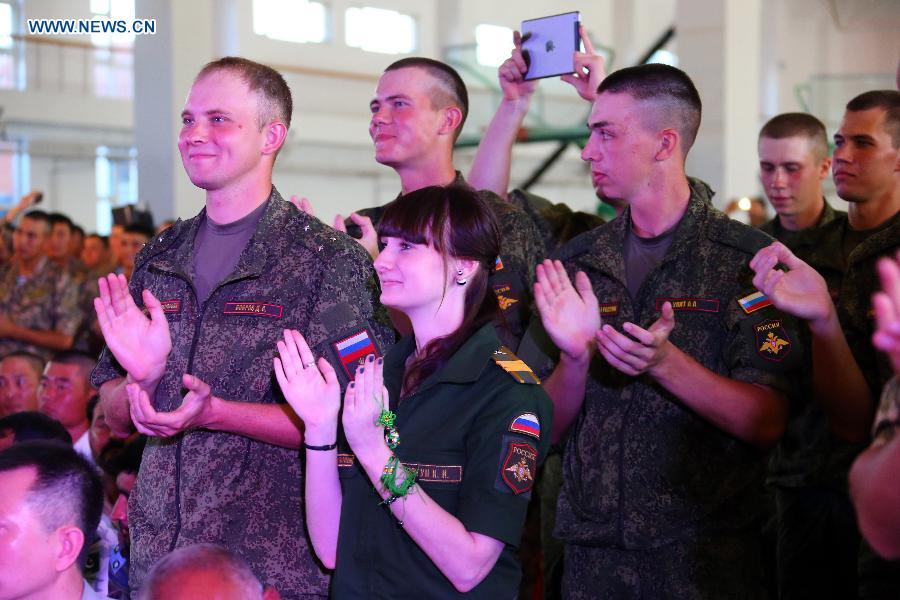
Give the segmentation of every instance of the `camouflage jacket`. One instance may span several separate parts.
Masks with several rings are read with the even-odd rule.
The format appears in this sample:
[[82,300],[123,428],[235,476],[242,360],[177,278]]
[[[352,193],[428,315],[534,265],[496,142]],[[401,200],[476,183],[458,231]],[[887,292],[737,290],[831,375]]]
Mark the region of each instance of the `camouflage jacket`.
[[519,207],[532,219],[541,235],[544,244],[548,252],[554,251],[573,238],[607,222],[601,216],[581,211],[574,211],[564,203],[553,203],[542,197],[523,190],[515,189],[509,192],[508,198],[509,202]]
[[[78,287],[72,284],[70,276],[55,266],[46,258],[40,258],[30,278],[19,277],[19,262],[14,259],[0,267],[0,315],[7,315],[14,324],[34,330],[55,331],[67,335],[74,335],[82,319],[82,311],[78,301]],[[40,355],[46,360],[52,356],[54,350],[10,338],[0,338],[0,357],[10,352],[24,350]]]
[[[564,485],[558,506],[556,536],[570,543],[636,549],[654,548],[702,534],[726,534],[750,526],[758,508],[755,492],[762,482],[766,454],[722,431],[684,405],[648,375],[633,377],[614,369],[598,354],[591,363],[583,408],[570,432],[564,458]],[[602,320],[619,330],[627,320],[646,328],[657,319],[665,300],[674,305],[676,324],[668,340],[709,370],[731,379],[786,389],[786,374],[794,369],[800,353],[793,324],[771,306],[743,309],[741,302],[755,292],[748,263],[756,251],[772,242],[765,234],[729,219],[710,204],[711,190],[702,182],[691,180],[692,197],[664,260],[649,272],[635,299],[629,298],[622,249],[631,220],[629,207],[619,218],[573,240],[557,253],[572,278],[578,270],[587,273],[599,302]],[[539,332],[530,331],[526,342],[536,339],[541,352],[535,355],[524,341],[519,356],[545,374],[553,367],[553,354]]]
[[824,209],[817,224],[807,229],[798,231],[793,231],[785,229],[781,224],[780,218],[778,215],[758,228],[790,248],[792,248],[794,243],[804,243],[798,239],[809,236],[811,232],[829,223],[839,217],[846,216],[846,213],[842,211],[837,211],[825,200]]
[[848,216],[843,215],[819,229],[810,245],[810,252],[800,257],[822,274],[828,284],[837,309],[839,318],[850,348],[868,382],[872,395],[873,406],[877,405],[879,395],[883,385],[894,375],[887,355],[876,351],[870,340],[875,328],[874,311],[871,302],[871,295],[880,288],[876,265],[879,258],[894,255],[900,247],[900,211],[876,231],[870,235],[853,250],[845,263],[842,254],[842,243],[849,226]]
[[[500,247],[501,253],[489,281],[498,299],[501,311],[501,321],[496,323],[498,332],[504,344],[512,349],[517,347],[530,320],[533,306],[533,290],[535,267],[545,257],[545,247],[540,233],[532,220],[521,210],[489,191],[483,190],[477,193],[493,208],[499,224],[501,236]],[[370,218],[376,228],[385,210],[386,205],[355,211]],[[347,225],[349,234],[357,238],[361,236],[360,228],[348,220]],[[454,185],[469,186],[458,171]]]
[[[889,224],[859,244],[845,262],[842,249],[843,239],[849,225],[846,213],[836,211],[828,221],[824,216],[819,226],[796,233],[786,244],[796,255],[816,269],[825,279],[852,351],[866,378],[873,395],[873,404],[882,386],[891,376],[891,369],[884,356],[876,353],[870,342],[874,324],[870,298],[879,286],[875,265],[878,258],[894,251],[900,244],[900,217],[895,216]],[[821,405],[815,400],[811,356],[806,357],[796,394],[792,394],[788,427],[772,458],[769,481],[783,487],[827,487],[841,491],[847,491],[847,474],[853,461],[866,444],[850,444],[834,434]],[[810,337],[804,326],[800,331],[806,341]]]
[[[149,289],[163,304],[174,345],[153,402],[158,411],[172,411],[182,400],[182,373],[191,373],[210,385],[214,395],[229,400],[271,404],[284,402],[273,375],[273,357],[285,327],[302,331],[316,356],[325,356],[333,364],[344,388],[358,358],[392,343],[392,330],[374,318],[376,290],[372,265],[364,250],[348,237],[297,210],[273,189],[269,204],[233,273],[222,281],[200,305],[193,284],[193,241],[205,213],[186,221],[180,221],[148,243],[137,256],[130,291],[139,304],[142,289]],[[200,542],[219,543],[242,555],[265,583],[273,584],[286,599],[311,594],[327,595],[328,578],[313,557],[304,526],[302,471],[298,452],[229,433],[193,429],[171,439],[149,438],[136,485],[130,498],[131,582],[138,588],[152,565],[172,549]],[[124,374],[106,348],[91,378],[95,386]]]

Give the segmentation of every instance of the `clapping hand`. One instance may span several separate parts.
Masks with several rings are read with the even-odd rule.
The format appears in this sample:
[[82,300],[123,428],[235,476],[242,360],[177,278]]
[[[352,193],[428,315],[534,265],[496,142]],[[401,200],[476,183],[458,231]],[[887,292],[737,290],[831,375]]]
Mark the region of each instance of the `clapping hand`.
[[274,358],[274,367],[275,375],[282,392],[290,405],[304,423],[307,442],[316,445],[326,445],[332,443],[336,437],[338,415],[340,410],[340,386],[335,370],[323,356],[316,361],[310,348],[302,335],[297,330],[284,330],[284,339],[277,342],[279,357]]
[[170,332],[161,304],[149,290],[144,290],[142,296],[150,318],[136,305],[129,291],[126,276],[111,274],[98,280],[100,297],[93,300],[101,331],[108,347],[121,366],[128,372],[131,381],[139,384],[146,388],[151,387],[162,378],[167,358],[172,348]]

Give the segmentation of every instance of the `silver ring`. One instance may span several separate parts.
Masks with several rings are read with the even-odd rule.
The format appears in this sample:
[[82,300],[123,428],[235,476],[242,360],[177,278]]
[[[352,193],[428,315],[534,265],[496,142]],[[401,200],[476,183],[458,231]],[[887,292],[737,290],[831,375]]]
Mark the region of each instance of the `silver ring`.
[[309,368],[313,366],[315,364],[314,361],[312,362],[306,363],[302,363],[303,368]]

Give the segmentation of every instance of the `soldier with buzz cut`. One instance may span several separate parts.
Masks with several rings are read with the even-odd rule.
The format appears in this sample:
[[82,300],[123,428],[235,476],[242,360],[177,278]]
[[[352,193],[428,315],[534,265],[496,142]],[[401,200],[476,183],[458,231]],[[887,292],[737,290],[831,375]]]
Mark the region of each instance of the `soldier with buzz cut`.
[[[400,178],[401,196],[425,187],[455,185],[469,187],[453,164],[453,146],[463,127],[468,111],[468,95],[464,82],[456,71],[447,64],[428,58],[412,57],[399,60],[389,66],[381,76],[370,104],[371,117],[369,132],[374,144],[376,161],[393,168]],[[501,340],[511,348],[517,347],[531,316],[534,267],[545,254],[541,236],[534,223],[523,211],[490,192],[480,192],[481,196],[489,203],[501,227],[501,252],[489,282],[500,303],[501,317],[497,323]],[[378,253],[376,227],[386,207],[380,206],[354,212],[346,224],[339,214],[335,221],[335,228],[349,230],[374,258]]]
[[799,233],[822,226],[845,214],[841,211],[835,211],[827,201],[822,190],[822,182],[829,176],[831,164],[825,126],[818,118],[805,113],[784,113],[771,118],[760,130],[758,144],[760,179],[767,197],[777,214],[774,218],[759,228],[790,247],[795,239],[802,244],[800,240],[809,238]]
[[291,90],[275,70],[242,58],[226,57],[205,65],[193,82],[183,112],[178,145],[186,172],[193,184],[207,191],[205,207],[196,217],[177,223],[151,240],[136,257],[130,288],[121,274],[99,279],[100,297],[93,302],[107,346],[91,379],[100,390],[106,420],[116,435],[128,434],[132,426],[149,437],[129,507],[131,586],[139,589],[151,567],[171,550],[197,543],[218,543],[243,558],[265,584],[275,586],[285,599],[326,597],[330,580],[311,554],[304,523],[302,466],[296,452],[303,440],[301,424],[273,382],[272,348],[286,329],[303,329],[315,353],[331,362],[343,387],[349,383],[359,358],[380,353],[394,339],[386,320],[377,319],[374,274],[370,258],[356,242],[285,203],[272,184],[273,163],[286,138],[292,111]]
[[534,322],[519,351],[523,360],[550,375],[543,382],[554,403],[553,439],[569,435],[563,461],[564,482],[557,513],[556,535],[566,543],[562,595],[566,598],[763,598],[757,522],[766,451],[775,444],[786,426],[788,378],[800,353],[793,325],[752,287],[748,260],[772,238],[730,219],[712,206],[710,187],[685,175],[684,162],[700,126],[701,100],[688,75],[673,67],[656,64],[623,69],[609,75],[600,85],[589,118],[590,137],[581,157],[590,163],[594,186],[605,196],[628,203],[620,217],[570,241],[557,252],[558,260],[538,265],[535,296],[541,322]]
[[775,244],[760,251],[750,264],[756,272],[755,281],[777,307],[806,321],[810,336],[811,359],[806,382],[810,398],[790,427],[779,451],[781,481],[791,478],[791,490],[782,485],[778,509],[784,521],[793,525],[785,534],[785,555],[779,559],[785,598],[871,598],[897,598],[900,594],[900,566],[879,561],[863,543],[862,549],[847,489],[847,473],[854,458],[868,442],[879,394],[894,373],[886,356],[876,351],[871,342],[875,322],[871,296],[878,288],[876,265],[879,258],[893,254],[900,246],[900,91],[874,89],[850,100],[834,138],[832,172],[838,197],[847,202],[848,213],[818,227],[804,246]]

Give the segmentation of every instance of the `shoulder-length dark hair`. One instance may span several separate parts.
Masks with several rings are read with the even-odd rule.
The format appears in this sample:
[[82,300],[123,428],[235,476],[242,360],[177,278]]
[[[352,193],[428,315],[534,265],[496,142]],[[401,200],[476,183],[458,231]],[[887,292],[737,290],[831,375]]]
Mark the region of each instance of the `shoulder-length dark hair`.
[[495,265],[499,252],[500,238],[499,227],[491,208],[470,188],[452,185],[444,187],[436,186],[423,188],[400,197],[387,207],[378,226],[379,237],[396,237],[415,244],[429,244],[442,255],[445,268],[451,258],[475,260],[480,266],[466,284],[463,320],[458,329],[446,336],[432,340],[408,367],[404,379],[404,389],[409,393],[436,371],[480,328],[497,317],[499,310],[496,296],[489,288],[488,277]]

